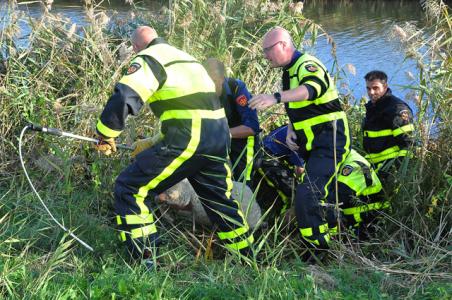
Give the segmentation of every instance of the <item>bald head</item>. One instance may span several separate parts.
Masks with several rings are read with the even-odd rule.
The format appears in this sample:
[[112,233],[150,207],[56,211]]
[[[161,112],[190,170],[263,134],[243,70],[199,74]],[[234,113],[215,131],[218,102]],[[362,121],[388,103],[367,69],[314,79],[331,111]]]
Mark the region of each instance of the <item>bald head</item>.
[[131,40],[133,47],[134,52],[137,53],[146,48],[149,43],[153,40],[158,37],[158,35],[154,28],[147,26],[140,26],[134,31],[132,35]]
[[287,30],[283,28],[278,26],[279,27],[275,27],[270,30],[265,34],[263,44],[265,49],[267,43],[268,44],[274,44],[275,42],[282,41],[286,42],[289,46],[290,44],[293,48],[293,45],[291,36]]
[[291,36],[288,31],[281,27],[274,27],[266,33],[263,39],[263,49],[265,58],[269,61],[272,67],[281,67],[289,64],[295,51],[295,48]]

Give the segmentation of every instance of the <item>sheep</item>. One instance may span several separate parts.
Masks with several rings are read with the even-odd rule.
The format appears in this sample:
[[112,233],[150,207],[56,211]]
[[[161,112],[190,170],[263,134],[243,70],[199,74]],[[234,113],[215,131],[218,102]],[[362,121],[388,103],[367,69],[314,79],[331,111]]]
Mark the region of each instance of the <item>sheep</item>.
[[[206,226],[211,226],[212,224],[205,211],[199,198],[188,180],[184,179],[164,192],[157,196],[157,202],[163,218],[164,218],[172,223],[175,217],[181,217],[185,219],[193,220],[195,224]],[[232,197],[233,199],[238,201],[250,228],[254,229],[259,226],[262,218],[262,213],[260,208],[256,201],[252,191],[248,186],[240,182],[233,182]]]

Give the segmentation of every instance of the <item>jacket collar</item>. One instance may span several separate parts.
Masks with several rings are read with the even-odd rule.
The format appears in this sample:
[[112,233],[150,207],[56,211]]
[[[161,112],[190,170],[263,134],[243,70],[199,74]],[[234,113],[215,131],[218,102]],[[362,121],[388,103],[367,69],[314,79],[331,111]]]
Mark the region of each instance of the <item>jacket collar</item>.
[[283,67],[285,68],[282,69],[286,70],[290,69],[297,61],[302,55],[301,51],[295,50],[292,56],[292,58],[289,64]]
[[158,38],[153,39],[147,46],[146,48],[148,48],[154,45],[160,44],[164,44],[162,43],[168,44],[165,40],[165,39],[161,37],[156,37]]
[[234,92],[231,89],[229,83],[230,78],[225,77],[225,81],[224,79],[222,86],[223,87],[222,91],[222,94],[220,96],[221,99],[227,99],[234,96]]
[[369,101],[366,106],[368,107],[377,108],[386,106],[387,102],[392,98],[392,92],[390,88],[388,88],[385,94],[379,99],[374,103],[371,102],[373,101]]

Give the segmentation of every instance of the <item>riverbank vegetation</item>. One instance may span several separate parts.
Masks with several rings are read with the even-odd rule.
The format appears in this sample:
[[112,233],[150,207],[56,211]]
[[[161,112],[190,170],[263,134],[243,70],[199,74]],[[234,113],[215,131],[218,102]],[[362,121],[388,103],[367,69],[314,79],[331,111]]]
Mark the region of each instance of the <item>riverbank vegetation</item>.
[[[159,271],[150,274],[141,266],[130,265],[116,236],[112,213],[114,178],[129,162],[128,153],[121,152],[109,159],[92,152],[90,145],[39,134],[27,134],[22,143],[25,162],[37,189],[56,218],[95,248],[94,252],[87,251],[56,227],[35,197],[22,172],[18,158],[18,137],[23,126],[31,122],[88,136],[93,136],[95,122],[131,55],[127,34],[138,24],[151,24],[172,44],[185,50],[201,60],[211,56],[218,57],[226,63],[230,75],[243,79],[253,93],[275,91],[279,85],[280,71],[269,69],[261,54],[261,37],[270,28],[278,24],[292,31],[296,45],[312,45],[320,35],[328,39],[333,59],[337,45],[320,25],[304,18],[292,1],[235,1],[174,0],[155,14],[137,9],[128,15],[107,15],[92,1],[84,1],[87,23],[82,27],[66,18],[52,13],[50,1],[44,1],[43,15],[35,19],[18,8],[15,0],[8,3],[0,41],[0,298],[25,299],[135,298],[140,299],[177,298],[191,299],[270,298],[296,299],[305,298],[390,299],[394,298],[445,299],[451,294],[451,224],[452,150],[450,146],[452,83],[452,20],[449,8],[440,1],[420,1],[425,13],[425,25],[421,27],[410,24],[394,27],[391,33],[407,56],[418,63],[419,85],[410,87],[416,104],[418,136],[417,157],[410,167],[401,170],[396,190],[389,195],[393,208],[384,214],[372,238],[358,243],[347,237],[333,244],[329,260],[310,266],[301,260],[302,248],[299,235],[288,230],[282,223],[268,229],[259,240],[260,261],[243,261],[231,255],[211,260],[205,252],[211,233],[207,230],[193,231],[191,224],[171,224],[164,221],[158,222],[166,244],[162,247]],[[122,142],[129,143],[141,136],[149,136],[158,129],[158,123],[146,108],[139,117],[129,119],[128,127],[122,136]],[[343,101],[352,122],[353,137],[357,137],[364,107],[351,105],[355,100],[344,96]],[[281,109],[259,115],[265,132],[284,122]],[[31,30],[27,46],[19,47],[16,38],[25,21]],[[335,66],[333,72],[338,80],[347,73]]]

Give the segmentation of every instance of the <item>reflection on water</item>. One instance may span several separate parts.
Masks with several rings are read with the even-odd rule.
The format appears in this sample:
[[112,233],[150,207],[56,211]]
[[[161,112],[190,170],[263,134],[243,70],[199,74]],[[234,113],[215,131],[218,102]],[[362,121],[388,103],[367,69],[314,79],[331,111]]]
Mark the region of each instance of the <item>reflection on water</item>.
[[[353,96],[358,99],[365,95],[365,86],[363,80],[363,76],[372,69],[380,69],[386,72],[390,78],[390,83],[396,95],[402,98],[409,92],[402,87],[416,83],[405,74],[409,72],[417,74],[414,62],[410,61],[404,61],[404,56],[398,49],[398,43],[389,39],[388,35],[393,24],[402,24],[406,22],[422,22],[423,14],[418,1],[390,0],[382,1],[362,0],[358,1],[346,0],[306,0],[304,15],[318,22],[335,40],[337,47],[337,56],[339,64],[342,68],[348,64],[354,65],[348,68],[347,77],[350,90]],[[85,15],[81,1],[55,1],[51,12],[61,14],[71,19],[71,21],[81,25],[85,22]],[[326,42],[326,38],[320,38],[315,46],[311,49],[306,49],[318,57],[331,69],[333,63],[330,53],[331,47]],[[117,13],[126,15],[132,7],[123,1],[111,1],[103,3],[110,14]],[[169,1],[135,1],[142,8],[155,11]],[[19,5],[20,9],[34,17],[39,17],[41,9],[38,3],[25,5]],[[0,4],[0,20],[4,20],[3,16],[7,14],[7,5],[3,0]],[[31,31],[23,21],[21,36],[26,37]],[[344,81],[339,83],[339,87],[343,85]],[[343,87],[340,91],[347,92]]]
[[[355,66],[347,72],[347,82],[354,97],[358,99],[367,94],[363,78],[366,73],[374,69],[379,69],[388,73],[390,85],[396,95],[403,99],[409,91],[401,87],[417,84],[407,73],[417,74],[416,67],[414,61],[405,61],[398,42],[390,39],[389,34],[393,25],[408,22],[414,22],[419,25],[422,21],[423,17],[422,9],[418,1],[352,1],[342,0],[316,1],[308,1],[304,12],[305,16],[314,20],[321,25],[335,40],[337,47],[337,57],[339,65],[343,67],[349,64]],[[314,53],[330,67],[333,65],[330,53],[331,48],[323,37],[314,48]],[[414,103],[409,103],[412,108]],[[340,91],[345,92],[344,87]],[[339,86],[343,85],[339,82]]]

